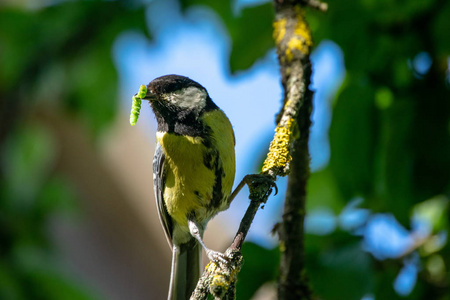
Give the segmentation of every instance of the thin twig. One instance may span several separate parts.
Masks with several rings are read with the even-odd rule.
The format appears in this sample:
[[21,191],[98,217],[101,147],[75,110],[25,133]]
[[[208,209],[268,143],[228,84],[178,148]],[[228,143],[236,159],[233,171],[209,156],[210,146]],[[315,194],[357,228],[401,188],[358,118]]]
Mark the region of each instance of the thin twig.
[[225,251],[225,255],[228,259],[228,263],[224,265],[218,265],[214,262],[210,262],[205,269],[191,297],[192,300],[200,300],[207,299],[209,292],[218,299],[234,299],[237,276],[242,264],[241,247],[249,230],[257,211],[262,203],[265,203],[272,191],[276,186],[271,176],[262,174],[246,175],[236,189],[240,191],[245,184],[249,185],[250,193],[250,204],[244,216],[241,221],[239,228],[232,243],[229,248]]

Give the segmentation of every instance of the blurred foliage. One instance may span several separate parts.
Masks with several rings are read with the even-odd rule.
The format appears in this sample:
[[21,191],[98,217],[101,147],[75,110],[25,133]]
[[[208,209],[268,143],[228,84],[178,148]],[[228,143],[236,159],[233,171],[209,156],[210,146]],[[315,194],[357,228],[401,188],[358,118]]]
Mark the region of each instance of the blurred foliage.
[[[143,7],[124,2],[102,1],[55,1],[56,5],[47,5],[30,10],[16,6],[0,6],[0,299],[97,299],[92,292],[62,270],[48,237],[48,228],[53,214],[63,211],[72,212],[76,209],[76,201],[69,182],[56,172],[57,149],[51,131],[28,120],[34,107],[52,106],[68,115],[76,117],[90,129],[94,137],[111,122],[117,108],[118,86],[118,75],[112,59],[112,46],[118,35],[125,30],[139,30],[148,34]],[[39,4],[29,0],[24,5]]]
[[[328,169],[333,175],[334,183],[322,182],[332,189],[337,186],[340,192],[339,197],[346,202],[355,197],[364,199],[363,206],[374,212],[391,212],[408,229],[417,221],[426,224],[425,242],[418,238],[410,251],[418,250],[421,258],[417,283],[407,299],[448,299],[450,295],[450,248],[446,238],[449,231],[449,219],[448,200],[450,193],[450,86],[449,74],[450,36],[450,3],[446,1],[372,1],[368,0],[356,1],[329,0],[329,13],[325,15],[311,11],[308,15],[317,44],[323,39],[331,39],[341,47],[345,57],[346,79],[333,102],[333,116],[329,134],[330,138],[331,157]],[[396,259],[380,262],[373,259],[373,263],[365,266],[369,283],[358,293],[345,299],[359,299],[364,295],[372,295],[377,299],[396,299],[401,297],[393,290],[393,281],[398,275],[405,259],[414,253],[406,254]],[[365,285],[353,284],[349,279],[345,287],[356,290]],[[319,254],[309,253],[308,260],[317,256],[321,257],[327,249],[317,249]],[[326,238],[339,243],[338,236],[334,233]],[[312,175],[310,186],[319,174],[325,171]],[[310,270],[313,283],[316,267]],[[311,190],[310,199],[314,199],[315,190]],[[314,203],[307,203],[310,208],[314,207]],[[316,283],[318,293],[321,283]],[[357,266],[360,262],[348,262]],[[330,264],[321,268],[326,271]]]
[[362,250],[358,238],[354,237],[342,232],[337,232],[333,234],[333,241],[311,235],[307,236],[305,241],[308,273],[316,293],[325,299],[360,299],[369,291],[373,289],[373,274],[371,271],[372,266],[371,262],[370,255]]
[[242,254],[244,258],[244,267],[239,275],[239,279],[236,291],[239,299],[250,299],[251,297],[264,283],[274,281],[276,280],[278,272],[278,264],[280,255],[278,247],[271,249],[266,249],[254,243],[246,242],[242,248]]
[[[429,224],[426,238],[402,257],[379,261],[369,254],[362,241],[367,218],[355,227],[341,228],[325,236],[307,234],[305,242],[305,252],[309,278],[315,292],[324,299],[360,299],[367,294],[379,299],[400,299],[393,286],[406,258],[415,253],[420,255],[420,267],[417,283],[407,299],[450,299],[450,246],[447,240],[449,230],[450,164],[450,73],[449,69],[450,43],[450,2],[443,0],[362,0],[358,1],[330,0],[327,14],[308,10],[307,16],[317,46],[323,39],[332,40],[340,46],[345,56],[346,79],[333,101],[333,117],[329,133],[331,153],[330,163],[326,168],[311,175],[308,188],[308,212],[323,207],[331,208],[336,215],[348,211],[348,203],[356,198],[363,200],[362,207],[373,213],[392,213],[407,229],[416,222]],[[86,124],[92,131],[94,136],[109,124],[117,108],[118,75],[111,56],[111,46],[120,33],[127,30],[140,30],[149,36],[145,21],[145,8],[132,1],[59,1],[33,10],[16,7],[0,7],[0,299],[89,299],[88,294],[71,279],[62,274],[50,258],[52,250],[46,235],[46,228],[49,217],[55,210],[73,209],[70,185],[55,173],[52,162],[57,153],[50,134],[43,129],[29,124],[19,126],[32,106],[46,104],[57,105]],[[222,21],[232,41],[229,63],[231,72],[247,69],[273,49],[272,30],[273,9],[269,1],[237,10],[233,1],[179,0],[184,11],[205,5],[213,10]],[[278,248],[268,250],[250,243],[243,248],[245,260],[238,285],[238,299],[249,299],[262,284],[277,278]]]
[[0,158],[0,162],[6,175],[2,179],[1,183],[0,212],[0,299],[93,299],[83,292],[83,287],[68,276],[64,275],[57,263],[53,257],[54,253],[47,237],[47,230],[50,215],[56,211],[73,213],[76,207],[74,194],[70,188],[70,184],[62,178],[54,176],[48,166],[52,166],[55,148],[52,137],[45,129],[37,126],[19,126],[8,137],[4,142]]
[[[0,56],[0,93],[2,97],[2,120],[15,121],[12,117],[6,115],[6,111],[18,115],[17,111],[36,100],[45,101],[56,101],[67,110],[83,118],[90,128],[97,131],[110,122],[116,110],[118,86],[118,75],[113,63],[111,48],[118,34],[126,30],[137,29],[147,33],[144,11],[142,7],[134,8],[121,2],[106,1],[69,1],[31,11],[8,7],[1,8],[0,29],[0,41],[2,45]],[[9,125],[2,123],[2,127]]]

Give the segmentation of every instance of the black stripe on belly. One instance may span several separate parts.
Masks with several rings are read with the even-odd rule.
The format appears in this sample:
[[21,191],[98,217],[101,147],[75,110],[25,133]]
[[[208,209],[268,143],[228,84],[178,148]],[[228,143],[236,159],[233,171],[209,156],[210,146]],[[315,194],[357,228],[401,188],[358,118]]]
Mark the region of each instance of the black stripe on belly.
[[213,170],[214,164],[214,157],[218,156],[216,155],[218,154],[214,155],[213,151],[207,150],[203,155],[203,163],[209,170]]
[[210,207],[213,208],[218,208],[221,204],[223,198],[222,187],[222,179],[225,175],[220,158],[216,155],[215,165],[214,163],[215,171],[215,183],[213,187],[213,197],[210,203]]
[[211,134],[211,128],[205,125],[205,132],[208,134],[203,138],[202,143],[205,148],[203,155],[203,163],[205,167],[214,172],[215,182],[213,187],[212,198],[210,202],[209,207],[214,209],[219,207],[223,198],[222,187],[222,180],[225,175],[223,169],[222,162],[219,156],[219,152],[217,150],[214,146]]

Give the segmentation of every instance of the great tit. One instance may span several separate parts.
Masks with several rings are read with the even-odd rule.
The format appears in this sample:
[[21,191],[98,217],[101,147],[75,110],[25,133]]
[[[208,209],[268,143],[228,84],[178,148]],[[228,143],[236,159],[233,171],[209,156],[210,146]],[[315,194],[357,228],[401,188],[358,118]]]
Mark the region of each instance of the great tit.
[[225,259],[223,255],[206,247],[202,239],[207,222],[219,212],[228,208],[235,175],[235,139],[233,129],[229,120],[225,114],[212,100],[203,86],[187,77],[176,75],[167,75],[155,79],[147,85],[147,92],[143,100],[148,100],[156,117],[158,125],[156,135],[157,143],[153,163],[153,181],[158,213],[168,241],[173,253],[169,294],[168,299],[188,299],[196,286],[200,272],[201,246],[205,249],[207,256],[214,261],[221,261]]

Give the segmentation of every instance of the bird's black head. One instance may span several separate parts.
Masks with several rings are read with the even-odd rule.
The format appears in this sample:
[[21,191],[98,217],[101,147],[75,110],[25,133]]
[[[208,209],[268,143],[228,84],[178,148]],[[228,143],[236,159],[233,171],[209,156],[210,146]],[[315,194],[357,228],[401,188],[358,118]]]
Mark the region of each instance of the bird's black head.
[[211,99],[203,86],[187,77],[176,75],[166,75],[155,79],[147,85],[147,95],[144,99],[149,101],[157,119],[158,123],[158,129],[169,128],[181,124],[184,126],[196,126],[196,123],[200,123],[199,118],[204,112],[213,110],[218,108]]
[[156,78],[147,85],[148,90],[157,95],[169,94],[175,92],[180,91],[187,88],[192,87],[206,92],[206,89],[198,83],[194,81],[187,77],[178,75],[167,75]]

